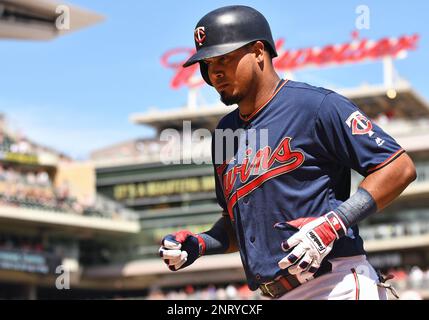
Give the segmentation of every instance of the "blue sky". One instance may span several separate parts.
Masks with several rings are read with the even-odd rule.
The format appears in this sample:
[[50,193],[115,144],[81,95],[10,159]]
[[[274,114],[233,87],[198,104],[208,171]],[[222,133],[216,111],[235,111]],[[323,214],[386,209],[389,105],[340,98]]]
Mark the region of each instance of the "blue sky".
[[[99,24],[48,42],[0,40],[1,69],[0,76],[0,111],[6,114],[12,126],[40,143],[53,147],[78,159],[85,159],[91,150],[107,146],[124,140],[152,135],[152,130],[132,124],[129,120],[130,114],[144,111],[150,108],[167,109],[178,108],[186,103],[187,89],[172,90],[168,85],[174,72],[161,66],[160,59],[163,53],[172,48],[193,46],[193,30],[196,23],[204,14],[218,7],[233,4],[244,4],[252,6],[261,11],[270,22],[275,40],[281,37],[286,39],[285,48],[300,48],[347,42],[351,39],[350,34],[355,29],[356,7],[363,4],[370,8],[370,30],[360,30],[361,37],[377,40],[382,37],[419,33],[421,37],[418,50],[410,52],[407,59],[395,61],[395,66],[401,76],[411,82],[417,91],[429,101],[429,86],[425,76],[429,73],[429,29],[427,19],[429,2],[414,0],[403,2],[362,0],[358,1],[276,1],[259,0],[249,1],[206,1],[70,0],[70,3],[95,11],[105,16],[105,21]],[[318,70],[309,69],[296,74],[296,80],[333,88],[354,86],[364,83],[382,83],[382,63],[367,63],[357,65]],[[216,102],[217,96],[207,87],[202,91],[207,102]]]

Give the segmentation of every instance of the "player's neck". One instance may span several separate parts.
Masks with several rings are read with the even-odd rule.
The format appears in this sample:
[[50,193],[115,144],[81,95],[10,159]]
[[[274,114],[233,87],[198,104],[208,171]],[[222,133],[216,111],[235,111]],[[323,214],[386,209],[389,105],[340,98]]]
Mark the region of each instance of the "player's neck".
[[274,72],[267,75],[265,75],[262,80],[255,84],[254,88],[251,88],[250,92],[239,104],[239,111],[243,118],[250,115],[259,108],[271,98],[275,91],[281,78]]

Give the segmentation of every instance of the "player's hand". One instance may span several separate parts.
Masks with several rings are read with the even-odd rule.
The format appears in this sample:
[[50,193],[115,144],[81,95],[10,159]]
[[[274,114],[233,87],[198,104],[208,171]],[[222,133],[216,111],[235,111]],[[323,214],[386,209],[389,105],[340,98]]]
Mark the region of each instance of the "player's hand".
[[[329,253],[332,249],[334,241],[345,234],[346,230],[341,219],[332,211],[318,218],[312,219],[311,218],[301,219],[299,225],[288,222],[286,224],[296,227],[300,230],[281,244],[283,250],[287,251],[291,250],[289,254],[277,263],[282,270],[288,268],[288,273],[299,276],[300,280],[307,280],[312,279],[314,275],[320,267],[322,261]],[[277,223],[274,227],[278,229],[283,229],[286,227],[285,223]]]
[[205,252],[205,245],[204,241],[200,235],[194,234],[187,230],[184,230],[165,236],[162,240],[161,246],[159,250],[159,254],[168,266],[170,270],[175,271],[185,268],[191,264]]

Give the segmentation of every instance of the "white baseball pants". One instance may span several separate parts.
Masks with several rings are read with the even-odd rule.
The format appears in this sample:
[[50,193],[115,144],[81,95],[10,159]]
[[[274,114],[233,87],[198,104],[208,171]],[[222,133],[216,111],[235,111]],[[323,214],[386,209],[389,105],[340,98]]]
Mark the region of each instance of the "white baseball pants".
[[369,263],[364,255],[350,257],[336,258],[329,260],[332,265],[332,271],[328,273],[307,282],[280,297],[278,300],[387,300],[387,295],[386,288],[378,286],[379,281],[377,273]]

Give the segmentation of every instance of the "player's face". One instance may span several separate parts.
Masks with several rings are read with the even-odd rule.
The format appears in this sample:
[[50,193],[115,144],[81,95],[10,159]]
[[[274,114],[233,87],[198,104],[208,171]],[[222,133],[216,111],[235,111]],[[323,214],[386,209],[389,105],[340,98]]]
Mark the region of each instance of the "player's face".
[[244,98],[251,87],[251,83],[254,79],[253,75],[254,65],[255,62],[248,45],[230,53],[220,56],[203,60],[207,65],[209,78],[214,87],[220,95],[221,100],[224,104],[229,105],[237,104]]

